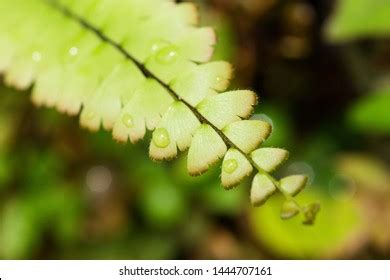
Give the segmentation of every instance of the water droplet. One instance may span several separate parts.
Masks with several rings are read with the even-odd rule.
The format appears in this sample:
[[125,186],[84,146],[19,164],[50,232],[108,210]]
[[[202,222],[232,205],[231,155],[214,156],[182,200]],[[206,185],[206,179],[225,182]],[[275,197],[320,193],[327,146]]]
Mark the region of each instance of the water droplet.
[[71,47],[69,50],[69,54],[72,56],[76,56],[78,53],[78,48],[76,47]]
[[171,64],[175,62],[177,58],[178,54],[176,47],[172,46],[170,46],[160,49],[157,54],[156,59],[159,63],[167,65],[167,64]]
[[32,54],[32,60],[35,62],[40,62],[42,58],[42,54],[40,52],[36,51],[35,50]]
[[168,45],[168,42],[164,40],[160,39],[156,39],[158,40],[154,40],[151,44],[151,48],[150,48],[152,53],[154,54],[156,53],[164,47]]
[[236,160],[234,159],[230,159],[223,162],[223,170],[227,173],[231,174],[232,173],[238,168],[238,164]]
[[170,140],[168,132],[165,128],[157,128],[153,133],[153,142],[157,147],[161,148],[165,148],[170,144]]
[[134,127],[133,126],[133,119],[131,115],[129,114],[124,114],[122,118],[122,123],[128,128]]
[[86,113],[85,116],[87,120],[91,120],[95,118],[96,114],[92,111],[90,111]]

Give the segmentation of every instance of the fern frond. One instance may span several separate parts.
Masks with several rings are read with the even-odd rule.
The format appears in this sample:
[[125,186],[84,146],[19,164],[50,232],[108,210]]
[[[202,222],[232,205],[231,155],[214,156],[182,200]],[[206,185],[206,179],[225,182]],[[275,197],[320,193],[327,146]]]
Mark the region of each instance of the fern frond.
[[135,142],[143,138],[147,130],[153,131],[149,152],[151,159],[162,160],[176,158],[178,151],[188,150],[188,172],[195,176],[204,172],[213,164],[223,158],[221,182],[228,189],[238,184],[255,170],[257,174],[253,180],[251,197],[254,205],[260,205],[278,189],[290,200],[304,185],[304,177],[294,177],[276,180],[269,173],[285,160],[288,154],[285,150],[258,147],[271,134],[271,125],[258,120],[247,120],[251,115],[257,102],[256,94],[248,90],[227,91],[232,74],[232,65],[223,61],[209,62],[216,39],[214,31],[207,27],[197,27],[198,15],[195,6],[189,3],[177,3],[167,0],[15,0],[0,0],[0,73],[4,74],[6,83],[20,89],[26,89],[33,85],[32,100],[36,105],[54,107],[60,111],[72,115],[80,114],[80,125],[94,131],[101,128],[112,130],[114,138],[121,142]]

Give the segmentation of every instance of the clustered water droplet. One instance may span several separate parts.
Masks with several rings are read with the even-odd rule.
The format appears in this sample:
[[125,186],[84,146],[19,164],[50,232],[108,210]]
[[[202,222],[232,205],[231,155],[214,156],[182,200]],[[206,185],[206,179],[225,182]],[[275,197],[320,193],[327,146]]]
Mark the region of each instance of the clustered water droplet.
[[122,117],[122,123],[128,128],[129,128],[133,127],[134,123],[133,124],[133,119],[131,115],[126,113],[126,115],[125,113]]
[[166,65],[172,64],[173,63],[177,60],[178,54],[177,48],[174,46],[167,46],[158,51],[157,55],[156,56],[156,60],[160,63]]
[[238,164],[236,160],[234,159],[228,159],[230,160],[225,160],[223,163],[223,169],[225,172],[230,174],[234,172],[238,168]]
[[165,128],[157,128],[153,133],[153,142],[157,147],[162,148],[166,148],[170,143],[170,138],[168,132]]

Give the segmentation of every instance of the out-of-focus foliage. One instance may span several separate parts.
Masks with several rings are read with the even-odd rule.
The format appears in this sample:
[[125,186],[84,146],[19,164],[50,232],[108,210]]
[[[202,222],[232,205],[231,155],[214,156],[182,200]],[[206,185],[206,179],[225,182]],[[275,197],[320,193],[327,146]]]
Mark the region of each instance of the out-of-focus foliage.
[[370,37],[390,36],[390,6],[388,0],[338,0],[336,9],[326,29],[328,38],[334,41],[342,41],[359,38]]
[[310,259],[336,257],[351,246],[353,242],[358,242],[356,234],[361,226],[361,219],[355,202],[343,202],[335,201],[331,198],[315,191],[309,193],[299,198],[308,201],[316,197],[320,199],[322,208],[314,227],[310,227],[300,228],[299,219],[295,218],[286,222],[285,226],[282,221],[271,221],[271,217],[276,219],[277,215],[277,205],[282,201],[276,199],[264,207],[252,210],[250,218],[255,235],[259,242],[274,252],[292,259]]
[[359,99],[350,109],[348,117],[351,123],[354,127],[360,131],[366,131],[370,133],[378,133],[390,135],[390,115],[389,111],[390,105],[390,88],[386,88],[372,92],[371,92]]
[[299,220],[293,219],[285,223],[270,221],[269,217],[278,215],[272,213],[280,202],[276,200],[269,204],[257,209],[250,209],[250,221],[256,238],[258,242],[273,252],[293,258],[313,259],[324,258],[350,258],[365,246],[372,244],[377,250],[387,252],[390,247],[390,225],[388,221],[390,190],[390,174],[388,168],[384,163],[365,155],[353,154],[344,154],[335,159],[334,167],[336,176],[330,179],[327,186],[316,187],[313,185],[300,199],[307,200],[309,196],[315,196],[322,200],[322,209],[315,227],[299,229]]
[[374,157],[368,155],[354,154],[346,154],[340,156],[337,162],[337,168],[341,174],[342,174],[346,177],[352,178],[354,182],[359,186],[369,191],[375,191],[381,193],[386,193],[390,192],[390,175],[388,167],[385,163],[380,161]]

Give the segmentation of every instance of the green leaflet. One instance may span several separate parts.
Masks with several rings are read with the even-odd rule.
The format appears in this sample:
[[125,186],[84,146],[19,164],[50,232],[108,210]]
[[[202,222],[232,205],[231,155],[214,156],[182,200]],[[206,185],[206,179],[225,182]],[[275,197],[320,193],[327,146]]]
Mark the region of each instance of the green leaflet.
[[[266,178],[289,199],[291,194],[280,188],[278,181],[266,172],[272,172],[287,156],[287,152],[280,149],[256,149],[271,134],[271,126],[265,122],[245,119],[250,117],[257,102],[256,94],[248,90],[226,91],[233,71],[230,64],[222,61],[210,62],[216,40],[214,31],[210,28],[197,26],[198,15],[194,5],[189,3],[178,4],[167,0],[33,0],[0,0],[0,73],[4,74],[6,83],[25,90],[33,85],[32,98],[34,103],[41,106],[56,107],[59,111],[72,115],[80,114],[80,125],[94,131],[102,128],[112,130],[114,139],[123,142],[135,142],[143,138],[147,130],[153,131],[149,152],[151,158],[158,160],[170,159],[176,157],[178,150],[183,151],[189,148],[187,165],[190,174],[198,175],[206,171],[213,164],[223,158],[222,183],[227,188],[235,186],[255,169],[261,174],[255,178]],[[265,190],[261,180],[255,179],[253,193],[255,206],[263,202],[262,194],[269,196],[273,193]]]
[[223,161],[222,166],[222,172],[221,176],[222,184],[227,188],[233,187],[241,182],[244,178],[252,173],[253,168],[249,161],[237,150],[232,148],[226,154]]

